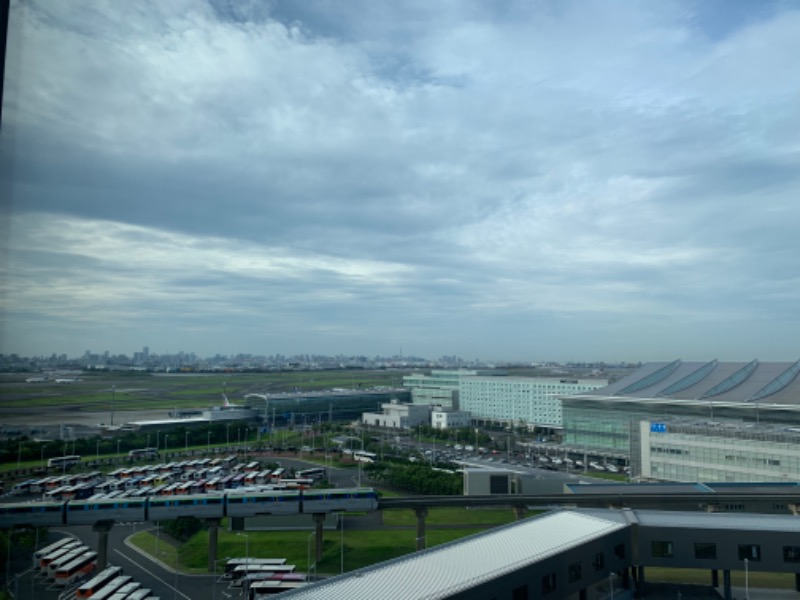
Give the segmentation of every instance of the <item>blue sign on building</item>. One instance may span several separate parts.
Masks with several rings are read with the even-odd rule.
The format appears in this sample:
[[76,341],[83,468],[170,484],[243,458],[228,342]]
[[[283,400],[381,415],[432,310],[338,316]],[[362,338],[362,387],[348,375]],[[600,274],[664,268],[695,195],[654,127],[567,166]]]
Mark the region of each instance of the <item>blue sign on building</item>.
[[651,427],[650,431],[652,432],[659,433],[666,433],[667,429],[666,424],[662,423],[651,423]]

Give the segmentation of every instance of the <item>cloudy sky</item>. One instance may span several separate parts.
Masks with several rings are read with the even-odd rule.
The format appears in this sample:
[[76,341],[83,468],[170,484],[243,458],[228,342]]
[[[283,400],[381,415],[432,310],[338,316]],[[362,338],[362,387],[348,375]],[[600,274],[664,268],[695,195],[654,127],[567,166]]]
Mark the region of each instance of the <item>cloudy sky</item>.
[[12,0],[0,151],[3,241],[0,351],[32,354],[134,351],[220,353],[412,354],[432,358],[447,354],[490,360],[799,359],[800,326],[800,9],[796,3],[707,0],[688,2],[403,0],[249,0]]

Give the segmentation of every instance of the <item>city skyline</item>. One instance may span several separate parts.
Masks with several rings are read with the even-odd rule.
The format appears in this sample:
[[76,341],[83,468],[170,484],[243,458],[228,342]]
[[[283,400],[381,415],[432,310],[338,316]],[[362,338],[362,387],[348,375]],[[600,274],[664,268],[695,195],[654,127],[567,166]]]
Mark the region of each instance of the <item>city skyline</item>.
[[275,354],[459,356],[487,361],[609,361],[797,359],[799,281],[797,272],[800,172],[796,133],[800,128],[800,76],[792,61],[800,51],[800,9],[782,2],[528,3],[235,2],[206,0],[58,3],[13,0],[11,6],[0,153],[0,189],[4,197],[0,353],[80,356],[89,347],[118,353],[148,345],[165,353]]

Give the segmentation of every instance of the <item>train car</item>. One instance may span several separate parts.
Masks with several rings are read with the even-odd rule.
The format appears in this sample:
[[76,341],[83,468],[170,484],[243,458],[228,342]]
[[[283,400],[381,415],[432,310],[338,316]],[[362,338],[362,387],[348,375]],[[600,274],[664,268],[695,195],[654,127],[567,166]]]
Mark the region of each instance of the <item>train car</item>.
[[302,503],[302,513],[322,513],[344,511],[369,511],[377,509],[378,501],[377,493],[372,488],[357,488],[353,489],[344,489],[308,490],[303,492]]
[[121,497],[116,498],[91,501],[87,500],[74,500],[66,503],[65,516],[68,525],[92,524],[102,520],[127,521],[146,521],[147,498]]
[[83,599],[92,597],[113,580],[121,574],[122,570],[119,566],[112,566],[103,570],[94,577],[79,587],[76,592],[76,599]]
[[107,600],[117,592],[122,587],[132,581],[133,577],[126,575],[118,575],[98,591],[92,596],[93,600]]
[[212,518],[225,516],[225,498],[221,495],[197,494],[199,495],[171,496],[161,496],[148,498],[148,516],[150,520],[166,520],[173,519],[180,515],[189,515],[201,518]]
[[226,494],[227,508],[227,517],[245,517],[263,514],[273,514],[277,515],[296,514],[300,513],[300,491],[275,491],[251,493],[246,494],[242,493],[230,492]]
[[0,528],[10,528],[16,525],[43,526],[55,526],[64,524],[64,502],[37,501],[33,502],[9,504],[0,504]]
[[66,587],[74,583],[83,577],[95,570],[96,566],[97,556],[97,552],[87,552],[57,570],[54,579],[54,585],[58,587]]

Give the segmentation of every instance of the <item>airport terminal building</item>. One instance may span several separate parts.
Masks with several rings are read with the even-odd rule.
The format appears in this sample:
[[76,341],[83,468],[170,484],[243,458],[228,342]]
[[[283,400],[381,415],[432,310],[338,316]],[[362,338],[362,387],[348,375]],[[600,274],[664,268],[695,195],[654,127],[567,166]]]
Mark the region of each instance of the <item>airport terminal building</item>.
[[751,361],[747,363],[721,362],[685,362],[679,360],[668,363],[649,363],[627,377],[609,386],[582,394],[563,397],[563,444],[569,448],[629,457],[632,479],[683,481],[720,481],[739,482],[800,480],[800,382],[800,361],[793,363]]

